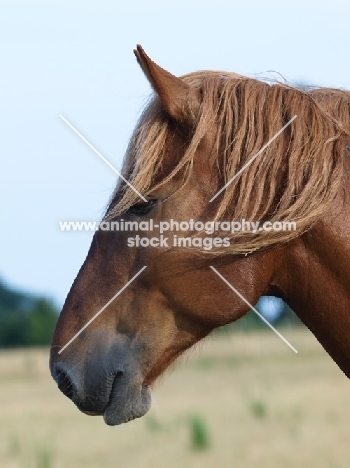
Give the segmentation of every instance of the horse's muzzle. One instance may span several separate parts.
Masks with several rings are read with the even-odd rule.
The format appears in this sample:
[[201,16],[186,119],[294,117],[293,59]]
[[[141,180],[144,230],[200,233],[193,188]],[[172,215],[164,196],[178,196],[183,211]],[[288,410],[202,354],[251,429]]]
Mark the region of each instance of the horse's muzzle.
[[120,369],[105,376],[92,375],[87,373],[83,376],[75,370],[73,366],[69,369],[65,364],[58,362],[51,365],[51,373],[58,386],[62,393],[72,400],[79,410],[89,415],[103,415],[107,425],[116,425],[121,424],[142,416],[148,411],[151,405],[151,399],[149,387],[139,382],[128,373]]

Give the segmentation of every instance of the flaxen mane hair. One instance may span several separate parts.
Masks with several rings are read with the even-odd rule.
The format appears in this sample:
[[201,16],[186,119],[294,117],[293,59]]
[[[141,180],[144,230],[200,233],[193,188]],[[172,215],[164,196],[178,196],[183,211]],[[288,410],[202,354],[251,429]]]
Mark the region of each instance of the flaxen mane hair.
[[[212,250],[210,254],[219,255],[231,253],[242,254],[269,247],[291,240],[309,229],[325,212],[335,197],[342,179],[345,137],[350,134],[350,94],[339,90],[327,89],[314,89],[307,92],[279,83],[271,84],[229,73],[215,72],[196,72],[183,77],[184,82],[201,90],[202,100],[196,123],[183,155],[166,176],[160,178],[165,162],[167,136],[175,131],[172,121],[161,108],[157,97],[152,100],[141,117],[132,137],[123,166],[123,174],[139,192],[146,195],[152,190],[164,185],[176,175],[179,180],[178,190],[186,183],[192,170],[195,153],[203,137],[209,132],[216,132],[214,148],[218,185],[218,190],[234,177],[241,168],[296,114],[295,120],[209,205],[211,215],[209,220],[236,221],[296,222],[296,231],[262,231],[255,234],[244,232],[237,233],[232,236],[230,248]],[[122,183],[117,188],[117,195],[107,214],[107,219],[123,214],[129,207],[140,201],[134,191]]]

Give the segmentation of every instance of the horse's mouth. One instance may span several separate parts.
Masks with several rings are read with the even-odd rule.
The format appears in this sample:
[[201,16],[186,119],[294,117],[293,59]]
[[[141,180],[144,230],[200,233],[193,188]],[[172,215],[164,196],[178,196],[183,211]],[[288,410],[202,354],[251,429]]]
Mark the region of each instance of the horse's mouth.
[[134,419],[144,416],[150,408],[151,404],[151,394],[148,386],[144,384],[138,385],[133,385],[121,393],[120,384],[116,378],[113,384],[108,403],[104,412],[103,415],[104,420],[107,425],[113,426],[128,422]]
[[[151,405],[151,394],[148,386],[134,372],[126,373],[121,370],[111,374],[98,385],[96,382],[85,380],[87,387],[78,389],[72,377],[62,366],[57,366],[53,372],[53,376],[62,392],[69,398],[70,398],[80,411],[91,416],[103,416],[106,424],[112,426],[124,423],[143,416],[149,409]],[[93,393],[90,388],[94,388]]]
[[125,396],[121,395],[119,391],[113,386],[113,388],[108,401],[105,405],[105,410],[87,408],[77,402],[74,402],[80,411],[89,416],[103,416],[104,420],[107,425],[113,426],[128,422],[134,419],[144,416],[150,408],[151,404],[151,394],[148,386],[142,385],[138,393],[134,391],[132,393]]

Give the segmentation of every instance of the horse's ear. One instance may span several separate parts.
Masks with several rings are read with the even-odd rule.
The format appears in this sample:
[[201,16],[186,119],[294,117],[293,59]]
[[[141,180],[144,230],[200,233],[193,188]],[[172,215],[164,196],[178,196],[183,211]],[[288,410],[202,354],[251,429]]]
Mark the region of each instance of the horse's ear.
[[157,95],[158,94],[165,109],[168,114],[177,121],[192,125],[195,124],[201,100],[199,91],[185,83],[181,78],[176,77],[159,66],[149,58],[141,46],[137,44],[137,48],[134,52],[139,64]]

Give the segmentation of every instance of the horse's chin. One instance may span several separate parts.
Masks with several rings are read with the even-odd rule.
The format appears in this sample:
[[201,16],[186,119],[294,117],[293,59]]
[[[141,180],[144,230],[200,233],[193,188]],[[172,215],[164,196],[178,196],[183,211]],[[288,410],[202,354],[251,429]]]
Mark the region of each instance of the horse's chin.
[[134,419],[142,417],[147,413],[151,406],[151,394],[148,385],[142,385],[137,389],[135,388],[125,396],[121,396],[120,391],[117,387],[113,387],[108,404],[103,415],[104,420],[107,425],[113,426],[128,422]]

